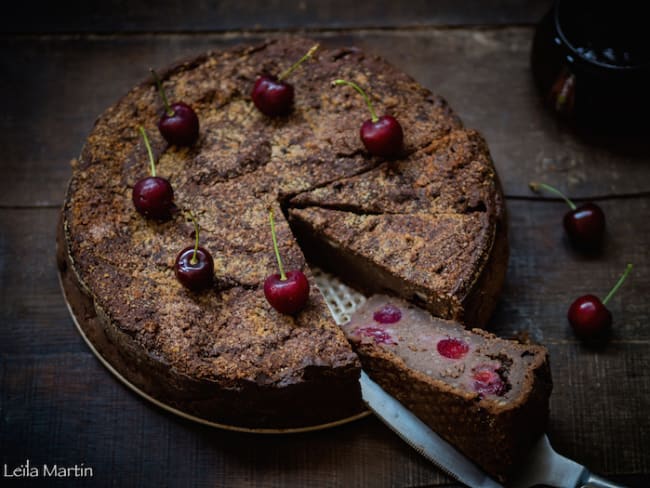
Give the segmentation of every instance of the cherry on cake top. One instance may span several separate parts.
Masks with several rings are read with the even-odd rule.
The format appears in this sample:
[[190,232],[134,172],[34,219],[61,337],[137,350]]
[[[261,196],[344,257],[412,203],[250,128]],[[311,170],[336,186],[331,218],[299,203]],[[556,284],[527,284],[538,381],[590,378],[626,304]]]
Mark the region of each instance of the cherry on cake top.
[[148,137],[144,129],[141,125],[139,129],[145,144],[149,158],[150,168],[150,176],[141,179],[134,185],[132,193],[132,201],[137,211],[142,215],[148,218],[159,220],[163,220],[170,217],[173,206],[174,193],[170,182],[166,179],[156,175],[156,171],[155,162]]
[[313,55],[320,45],[316,44],[294,64],[277,76],[270,74],[265,74],[261,75],[257,78],[251,93],[251,97],[256,108],[262,113],[268,116],[273,117],[287,115],[291,111],[294,100],[294,89],[292,85],[284,80],[304,62]]
[[364,145],[371,155],[387,158],[392,158],[398,156],[402,151],[404,134],[401,126],[397,119],[390,115],[377,116],[372,103],[366,92],[360,86],[353,82],[340,79],[332,81],[332,86],[342,85],[346,85],[355,89],[363,98],[372,117],[364,121],[360,129],[360,137]]
[[271,306],[281,313],[291,315],[295,314],[304,308],[309,298],[309,283],[304,273],[298,269],[285,272],[280,255],[277,240],[273,210],[269,208],[269,218],[275,255],[280,273],[268,275],[264,283],[264,293],[267,300]]
[[150,69],[164,104],[164,111],[158,123],[159,130],[164,139],[170,144],[180,146],[190,146],[194,144],[198,138],[199,134],[199,120],[195,111],[187,104],[183,102],[175,102],[170,105],[160,79],[155,71]]
[[196,218],[193,213],[188,212],[187,215],[193,223],[194,229],[195,242],[193,246],[189,246],[180,251],[176,258],[174,268],[177,280],[185,287],[193,291],[200,291],[209,287],[212,285],[214,273],[214,261],[212,256],[208,250],[199,245],[199,237],[200,229]]

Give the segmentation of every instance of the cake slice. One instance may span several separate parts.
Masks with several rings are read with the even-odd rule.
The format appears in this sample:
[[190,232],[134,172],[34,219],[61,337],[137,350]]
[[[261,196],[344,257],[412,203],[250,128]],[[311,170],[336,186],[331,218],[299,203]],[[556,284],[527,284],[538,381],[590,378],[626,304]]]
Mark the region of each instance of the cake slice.
[[421,305],[437,316],[483,326],[494,308],[497,295],[501,287],[507,255],[507,243],[501,235],[495,243],[494,226],[486,212],[458,213],[361,214],[315,207],[289,209],[289,220],[295,235],[308,260],[333,273],[367,294],[389,292]]
[[492,476],[502,481],[506,481],[533,443],[545,430],[549,409],[548,402],[552,387],[546,348],[534,345],[526,345],[499,338],[480,329],[467,330],[461,324],[434,318],[425,311],[398,299],[376,295],[366,301],[342,328],[361,360],[363,368],[371,378],[424,422]]

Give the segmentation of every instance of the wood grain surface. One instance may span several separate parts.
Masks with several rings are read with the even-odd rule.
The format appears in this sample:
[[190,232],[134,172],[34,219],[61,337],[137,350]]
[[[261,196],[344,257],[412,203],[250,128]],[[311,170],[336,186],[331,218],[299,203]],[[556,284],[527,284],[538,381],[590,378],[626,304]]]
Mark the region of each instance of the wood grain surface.
[[[4,94],[0,130],[0,318],[0,470],[25,463],[93,466],[94,478],[61,480],[46,486],[293,486],[390,487],[457,486],[372,417],[326,431],[295,435],[252,436],[207,428],[173,416],[147,403],[114,379],[85,346],[69,316],[59,288],[54,257],[55,226],[71,166],[97,116],[153,68],[208,50],[297,31],[333,45],[354,45],[382,55],[448,101],[468,125],[485,134],[508,197],[511,255],[504,293],[492,321],[494,331],[508,337],[525,335],[549,347],[554,384],[549,437],[558,451],[628,486],[650,486],[650,272],[650,152],[645,142],[602,146],[580,140],[542,108],[530,76],[529,51],[535,22],[548,6],[548,2],[491,1],[487,2],[412,2],[411,9],[387,2],[276,2],[222,2],[214,9],[207,3],[142,2],[135,5],[111,1],[100,7],[79,3],[79,11],[56,10],[53,3],[31,16],[28,4],[12,6],[0,33],[0,93]],[[560,222],[567,206],[557,199],[532,194],[526,185],[533,178],[552,183],[581,200],[594,198],[606,212],[609,230],[600,254],[584,257],[567,244]],[[628,281],[608,306],[614,315],[614,336],[603,349],[587,349],[569,330],[565,313],[572,299],[586,292],[604,296],[630,261],[635,267]],[[0,478],[0,486],[20,486],[20,480]]]
[[467,0],[460,7],[455,0],[409,0],[404,2],[331,0],[326,2],[315,0],[277,0],[250,2],[231,0],[212,2],[192,0],[184,2],[155,1],[125,2],[121,1],[87,2],[64,0],[55,3],[42,0],[28,3],[11,2],[4,13],[5,20],[0,27],[0,32],[17,33],[100,33],[127,32],[208,32],[238,30],[281,30],[346,28],[350,29],[436,26],[533,24],[548,10],[549,0]]

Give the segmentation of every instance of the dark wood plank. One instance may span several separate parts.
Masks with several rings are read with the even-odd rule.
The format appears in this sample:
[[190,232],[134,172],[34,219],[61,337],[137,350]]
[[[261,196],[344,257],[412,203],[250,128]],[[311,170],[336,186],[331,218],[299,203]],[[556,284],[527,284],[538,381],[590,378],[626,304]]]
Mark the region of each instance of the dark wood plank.
[[94,2],[57,2],[56,6],[50,2],[11,3],[0,32],[11,33],[60,33],[79,32],[102,33],[125,32],[184,32],[238,30],[242,29],[259,30],[369,28],[438,25],[471,25],[536,23],[549,8],[551,0],[469,0],[460,10],[454,0],[412,0],[406,3],[386,1],[362,2],[305,0],[298,2],[287,0],[277,0],[270,2],[246,2],[227,0],[216,3],[194,0],[181,3],[171,1],[153,2],[124,2],[116,1]]
[[[371,52],[380,53],[428,87],[446,97],[468,125],[483,132],[488,141],[507,194],[513,196],[531,196],[527,184],[531,178],[547,181],[577,197],[650,193],[650,180],[647,176],[650,152],[626,155],[588,145],[556,125],[555,120],[540,107],[529,73],[528,54],[532,30],[528,28],[501,29],[431,29],[412,31],[350,33],[343,36],[319,33],[316,37],[332,44],[345,45],[356,44]],[[153,37],[10,39],[0,45],[0,91],[13,94],[5,100],[5,117],[0,118],[0,132],[5,149],[1,165],[8,177],[0,180],[0,206],[52,206],[60,204],[70,171],[68,161],[78,154],[96,116],[146,75],[149,66],[162,67],[177,59],[243,41],[255,42],[260,37],[207,36],[157,36]]]
[[72,354],[3,357],[0,361],[0,380],[4,398],[0,434],[0,456],[4,462],[19,464],[29,458],[35,463],[85,464],[95,468],[95,481],[101,486],[255,486],[275,487],[296,486],[401,486],[441,485],[447,479],[373,417],[336,428],[314,433],[290,435],[250,435],[208,428],[176,417],[144,401],[117,382],[92,356]]
[[59,286],[55,255],[55,238],[59,209],[39,209],[11,210],[1,209],[0,214],[0,291],[0,322],[3,332],[3,339],[0,343],[0,354],[88,352],[71,321]]
[[[2,463],[21,464],[27,457],[35,463],[85,464],[93,467],[101,486],[106,478],[122,486],[162,485],[169,486],[206,485],[213,486],[408,486],[441,485],[446,479],[373,417],[338,428],[306,434],[277,436],[248,435],[206,428],[175,417],[148,404],[122,386],[92,357],[86,354],[65,354],[3,357],[0,363],[1,387],[4,395],[0,449]],[[556,378],[569,380],[556,382],[549,433],[554,446],[562,453],[590,466],[600,474],[647,474],[650,470],[650,420],[645,414],[650,406],[650,377],[647,373],[647,345],[632,344],[620,345],[608,355],[585,354],[573,344],[552,345],[553,371]]]
[[599,473],[650,473],[650,418],[647,414],[650,409],[650,376],[644,372],[648,367],[648,341],[635,344],[614,344],[605,352],[590,352],[576,344],[553,344],[549,346],[552,371],[555,385],[551,400],[551,419],[548,433],[552,443],[559,452],[584,464]]
[[647,225],[641,223],[650,212],[650,197],[601,201],[601,205],[608,218],[608,228],[601,254],[589,256],[575,251],[567,241],[562,224],[562,218],[568,207],[562,202],[548,202],[511,200],[507,202],[510,221],[510,239],[511,253],[506,283],[497,311],[491,321],[496,332],[503,336],[514,336],[519,331],[526,331],[533,340],[544,343],[576,342],[565,317],[571,301],[582,295],[593,294],[603,298],[624,271],[627,263],[632,263],[635,267],[624,285],[607,305],[614,315],[613,342],[635,343],[643,342],[650,346],[650,333],[646,325],[650,320],[650,303],[647,299],[647,291],[650,287],[650,264],[649,260],[650,232]]

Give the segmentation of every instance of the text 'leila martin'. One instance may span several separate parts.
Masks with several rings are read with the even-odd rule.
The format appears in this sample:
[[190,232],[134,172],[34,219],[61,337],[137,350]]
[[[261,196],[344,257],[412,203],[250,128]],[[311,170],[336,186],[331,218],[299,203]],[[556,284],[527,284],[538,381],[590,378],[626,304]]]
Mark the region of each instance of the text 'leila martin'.
[[29,458],[25,463],[14,467],[4,464],[3,467],[3,477],[8,478],[32,478],[45,477],[72,478],[93,477],[93,468],[83,464],[70,466],[63,466],[55,464],[43,464],[39,466],[31,464]]

